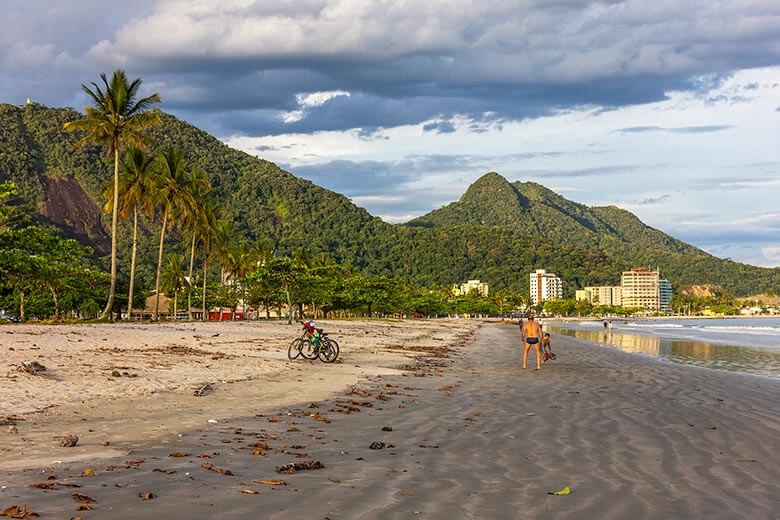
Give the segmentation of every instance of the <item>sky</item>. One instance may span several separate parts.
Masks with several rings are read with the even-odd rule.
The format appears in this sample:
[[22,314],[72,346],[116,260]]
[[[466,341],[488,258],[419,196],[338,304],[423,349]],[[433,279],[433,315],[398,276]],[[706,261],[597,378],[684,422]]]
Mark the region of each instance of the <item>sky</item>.
[[0,102],[23,103],[28,97],[44,105],[82,108],[87,102],[78,87],[118,68],[144,80],[144,91],[161,93],[162,108],[208,131],[231,146],[275,162],[292,173],[339,192],[390,223],[402,222],[458,199],[472,181],[488,171],[497,171],[510,180],[533,180],[586,205],[616,205],[636,213],[644,222],[716,255],[761,266],[780,266],[780,4],[777,0],[610,0],[599,2],[572,0],[462,1],[276,0],[137,0],[133,2],[98,0],[0,0]]

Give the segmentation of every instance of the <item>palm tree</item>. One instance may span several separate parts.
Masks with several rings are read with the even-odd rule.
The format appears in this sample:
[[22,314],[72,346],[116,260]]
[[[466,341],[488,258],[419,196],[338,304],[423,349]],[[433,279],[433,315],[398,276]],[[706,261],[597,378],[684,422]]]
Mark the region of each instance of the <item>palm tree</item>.
[[201,321],[206,321],[208,316],[206,293],[208,273],[208,264],[209,260],[213,254],[213,246],[215,234],[216,220],[214,208],[210,201],[205,200],[202,205],[202,213],[203,217],[199,222],[199,234],[201,238],[201,242],[204,252],[202,290],[202,310]]
[[188,309],[188,320],[192,321],[192,287],[194,262],[197,242],[203,219],[207,217],[204,212],[204,205],[206,202],[206,196],[211,187],[211,183],[205,173],[200,170],[195,170],[191,175],[191,180],[189,203],[182,206],[180,214],[183,228],[187,231],[190,239],[190,253],[188,277],[190,281],[187,297]]
[[[64,130],[70,132],[80,131],[87,133],[78,143],[93,142],[104,145],[108,156],[113,155],[114,161],[113,188],[113,200],[119,200],[119,163],[120,149],[127,144],[143,148],[146,140],[142,131],[162,123],[159,112],[150,110],[153,105],[162,101],[158,93],[139,98],[139,92],[142,80],[138,78],[129,83],[123,70],[116,70],[113,74],[110,84],[105,74],[101,74],[103,88],[93,81],[92,88],[82,84],[82,89],[92,100],[93,106],[85,107],[85,117],[64,124]],[[118,205],[114,204],[112,210],[111,280],[108,301],[101,315],[101,320],[110,317],[115,297],[117,276],[117,233]]]
[[[214,223],[212,230],[213,233],[211,238],[212,254],[220,266],[220,283],[224,285],[227,281],[227,277],[225,269],[225,265],[229,262],[229,257],[233,244],[236,239],[230,222],[226,220],[220,220]],[[219,321],[222,321],[222,306],[220,302],[219,313]]]
[[160,284],[164,247],[164,242],[170,221],[174,220],[182,208],[192,204],[192,177],[186,170],[183,152],[180,148],[169,146],[162,153],[157,161],[156,196],[158,206],[162,206],[162,223],[161,227],[155,288],[156,294],[155,308],[152,319],[157,320],[159,316],[159,304]]
[[[223,266],[226,277],[233,285],[237,299],[240,295],[240,299],[244,304],[244,317],[246,314],[246,297],[244,293],[244,278],[252,267],[256,265],[256,261],[250,248],[242,241],[229,247],[225,255]],[[235,305],[233,305],[231,316],[235,321]]]
[[184,274],[184,259],[182,255],[178,254],[172,254],[168,256],[168,262],[162,276],[162,284],[169,296],[172,291],[174,298],[173,318],[177,320],[178,314],[178,293],[184,288],[190,285]]
[[[136,265],[138,234],[138,221],[139,211],[153,212],[154,176],[154,156],[145,154],[140,148],[130,147],[121,163],[122,173],[120,180],[120,190],[121,194],[119,210],[119,218],[125,220],[129,218],[131,211],[133,216],[133,233],[128,300],[128,317],[131,317],[134,294],[134,281]],[[113,211],[113,188],[109,186],[105,191],[104,195],[107,201],[104,208],[106,212]]]

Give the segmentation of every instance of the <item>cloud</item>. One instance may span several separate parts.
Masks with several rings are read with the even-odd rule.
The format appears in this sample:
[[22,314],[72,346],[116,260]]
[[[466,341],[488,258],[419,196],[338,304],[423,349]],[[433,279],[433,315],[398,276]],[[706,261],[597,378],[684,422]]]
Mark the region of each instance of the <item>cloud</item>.
[[774,265],[780,265],[780,245],[774,244],[774,245],[763,247],[761,250],[763,255],[766,259],[768,261]]
[[[430,131],[449,132],[452,117],[463,116],[475,123],[465,127],[484,133],[485,127],[585,106],[612,108],[663,100],[675,89],[708,93],[736,70],[778,64],[780,6],[772,0],[710,2],[702,0],[678,3],[672,11],[665,5],[636,0],[597,2],[529,0],[525,2],[471,2],[452,0],[408,4],[338,0],[192,2],[188,0],[149,0],[116,7],[97,24],[87,14],[102,5],[98,0],[74,0],[61,8],[40,0],[29,2],[13,0],[5,5],[0,27],[0,75],[14,78],[0,83],[0,93],[20,102],[30,95],[54,106],[78,99],[78,82],[91,80],[101,71],[121,66],[150,80],[163,94],[166,108],[202,123],[222,136],[240,133],[263,135],[360,128],[375,129],[440,120]],[[724,96],[729,103],[753,94],[756,86],[749,84]],[[714,131],[701,126],[662,130],[683,133]]]
[[753,177],[723,176],[721,177],[707,177],[696,180],[690,183],[691,187],[697,191],[718,190],[749,190],[773,188],[780,187],[780,176],[772,177]]
[[427,132],[434,131],[437,133],[452,133],[456,131],[456,129],[453,123],[449,121],[434,121],[423,125],[423,131]]
[[657,197],[648,197],[636,202],[635,204],[640,206],[655,205],[660,204],[666,201],[670,198],[670,194],[664,194]]
[[734,128],[734,125],[707,125],[705,126],[668,127],[668,128],[656,126],[637,126],[618,129],[616,132],[627,133],[664,132],[682,134],[693,134],[717,132],[727,130]]
[[569,169],[549,169],[527,170],[523,172],[530,177],[553,178],[599,177],[601,176],[624,175],[641,171],[662,168],[669,165],[667,162],[661,164],[641,165],[637,164],[617,165],[608,165],[585,168]]

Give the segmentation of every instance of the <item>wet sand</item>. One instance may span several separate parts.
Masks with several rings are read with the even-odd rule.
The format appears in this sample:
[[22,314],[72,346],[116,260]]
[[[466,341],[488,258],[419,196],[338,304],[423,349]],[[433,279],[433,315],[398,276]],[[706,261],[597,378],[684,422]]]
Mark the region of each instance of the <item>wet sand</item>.
[[[181,437],[144,441],[108,465],[105,461],[56,464],[46,468],[9,470],[1,474],[0,508],[26,504],[46,518],[198,518],[777,518],[780,507],[780,458],[777,439],[780,432],[780,382],[766,378],[678,365],[562,337],[553,342],[559,359],[541,371],[520,370],[515,327],[487,324],[468,342],[465,337],[427,350],[428,356],[407,364],[402,372],[374,375],[327,400],[282,407],[181,432]],[[276,467],[303,461],[320,461],[325,468],[279,474]],[[94,511],[78,511],[73,491],[94,498]],[[50,481],[53,490],[29,488],[31,482]],[[546,494],[566,486],[573,490],[567,497]],[[96,477],[80,477],[85,468],[95,469]],[[385,442],[384,449],[370,449],[371,442]],[[153,493],[156,497],[146,501],[138,494]],[[266,479],[283,480],[284,484],[258,482]]]

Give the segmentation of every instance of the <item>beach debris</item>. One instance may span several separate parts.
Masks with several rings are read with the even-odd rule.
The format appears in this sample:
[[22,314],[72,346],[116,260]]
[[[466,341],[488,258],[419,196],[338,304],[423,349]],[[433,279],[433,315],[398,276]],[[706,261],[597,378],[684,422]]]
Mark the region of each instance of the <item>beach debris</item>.
[[250,489],[242,489],[240,492],[243,494],[254,495],[254,494],[258,494],[258,491]]
[[85,468],[82,472],[81,476],[84,477],[93,477],[97,475],[96,471],[92,468]]
[[177,472],[178,471],[171,469],[167,469],[155,468],[151,471],[155,472],[167,474],[173,474]]
[[385,426],[380,429],[384,432],[389,432],[393,431],[393,428],[389,426]]
[[21,362],[21,363],[18,369],[19,371],[28,373],[32,375],[39,375],[47,370],[45,366],[40,363],[36,361],[30,362]]
[[30,484],[30,488],[37,489],[51,490],[55,490],[59,489],[56,482],[51,480]]
[[68,435],[61,439],[60,444],[61,446],[66,447],[75,447],[78,443],[79,439],[78,436],[74,435]]
[[108,446],[110,445],[110,441],[106,440],[101,442],[101,446]]
[[287,486],[287,482],[285,480],[275,479],[262,479],[258,480],[255,480],[252,482],[264,485],[275,486]]
[[0,513],[0,517],[1,516],[9,518],[18,519],[38,518],[40,516],[38,514],[29,510],[26,504],[21,507],[15,505],[7,508]]
[[385,448],[386,447],[393,447],[393,446],[381,441],[374,441],[369,445],[369,449],[374,450],[380,450]]
[[207,422],[210,424],[218,424],[218,421],[213,419],[209,419]]
[[8,433],[13,434],[17,434],[18,432],[18,430],[16,426],[14,425],[8,425],[5,431]]
[[121,373],[117,370],[113,370],[111,375],[113,376],[111,377],[121,377]]
[[309,461],[306,461],[291,463],[281,466],[276,467],[276,472],[281,473],[293,474],[298,471],[311,470],[324,469],[325,465],[318,461],[307,460]]
[[13,426],[17,424],[17,422],[24,421],[24,419],[19,417],[13,416],[2,416],[4,417],[0,417],[0,426]]
[[558,491],[549,491],[546,493],[550,495],[563,496],[568,495],[572,493],[572,492],[571,488],[567,486],[562,489]]
[[339,484],[341,483],[341,480],[334,478],[328,475],[327,480],[334,483]]
[[139,492],[138,495],[142,500],[147,501],[153,499],[157,497],[157,495],[151,492]]
[[536,413],[534,412],[530,412],[526,413],[526,416],[533,417],[531,416],[536,416]]
[[207,394],[212,392],[214,390],[213,386],[209,383],[205,383],[198,388],[194,391],[194,395],[198,397],[201,397]]
[[422,448],[439,448],[439,445],[437,444],[420,444],[419,447]]
[[168,457],[179,458],[186,457],[190,454],[177,450],[172,452],[168,455]]
[[97,501],[93,498],[87,495],[79,493],[73,492],[75,493],[71,493],[71,496],[76,502],[81,503],[93,503]]

